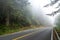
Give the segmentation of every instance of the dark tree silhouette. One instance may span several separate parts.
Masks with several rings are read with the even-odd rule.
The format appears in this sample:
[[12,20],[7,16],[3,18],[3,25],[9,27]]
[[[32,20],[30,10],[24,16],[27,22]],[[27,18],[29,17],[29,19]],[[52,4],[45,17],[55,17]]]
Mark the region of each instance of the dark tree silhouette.
[[48,15],[54,15],[58,13],[59,13],[60,9],[59,6],[60,8],[60,3],[57,2],[59,2],[60,0],[52,0],[54,1],[50,0],[52,2],[44,6],[45,7],[53,6],[57,3],[58,3],[58,5],[56,8],[57,9],[58,7],[58,10],[55,11]]

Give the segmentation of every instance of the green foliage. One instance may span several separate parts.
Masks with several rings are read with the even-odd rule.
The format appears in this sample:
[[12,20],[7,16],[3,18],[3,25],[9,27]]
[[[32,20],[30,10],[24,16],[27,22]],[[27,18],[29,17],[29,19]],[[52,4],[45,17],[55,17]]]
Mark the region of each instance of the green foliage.
[[4,34],[7,30],[7,26],[6,28],[5,25],[0,25],[0,35]]
[[[2,0],[0,3],[1,3],[0,6],[0,35],[6,33],[8,33],[20,30],[19,28],[22,28],[27,26],[28,27],[32,26],[30,25],[36,25],[34,26],[38,25],[38,22],[40,22],[35,19],[32,19],[33,16],[32,15],[28,7],[30,5],[28,1],[29,0]],[[40,23],[39,24],[40,26]]]
[[56,26],[56,30],[59,31],[60,31],[60,16],[59,14],[55,21]]

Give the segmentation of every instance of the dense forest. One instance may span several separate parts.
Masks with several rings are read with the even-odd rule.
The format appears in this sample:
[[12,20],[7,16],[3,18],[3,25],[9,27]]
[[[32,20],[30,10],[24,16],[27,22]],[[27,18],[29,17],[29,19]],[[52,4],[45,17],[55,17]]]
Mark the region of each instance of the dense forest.
[[23,27],[30,27],[32,25],[38,26],[36,25],[40,26],[40,22],[38,21],[35,20],[37,19],[34,19],[32,14],[31,13],[29,9],[30,3],[29,4],[28,0],[1,0],[0,3],[0,34],[2,34],[11,30],[15,30]]

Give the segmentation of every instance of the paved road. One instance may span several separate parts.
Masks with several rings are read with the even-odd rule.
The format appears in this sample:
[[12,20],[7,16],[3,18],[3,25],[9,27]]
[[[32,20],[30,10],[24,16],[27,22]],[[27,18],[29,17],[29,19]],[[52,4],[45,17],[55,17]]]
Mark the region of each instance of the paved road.
[[44,28],[40,28],[27,30],[24,31],[11,34],[2,36],[0,36],[0,40],[51,40],[52,28],[48,27]]

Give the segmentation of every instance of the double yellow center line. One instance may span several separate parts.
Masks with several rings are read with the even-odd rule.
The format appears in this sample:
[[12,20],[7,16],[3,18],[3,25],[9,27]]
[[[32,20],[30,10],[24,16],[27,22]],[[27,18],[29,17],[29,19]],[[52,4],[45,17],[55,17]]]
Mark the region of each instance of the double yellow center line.
[[24,35],[13,39],[11,40],[17,40],[25,37],[33,34],[34,33],[38,32],[37,31],[27,34]]

